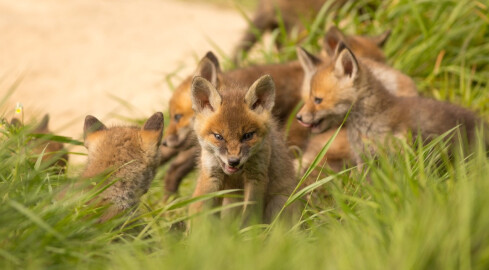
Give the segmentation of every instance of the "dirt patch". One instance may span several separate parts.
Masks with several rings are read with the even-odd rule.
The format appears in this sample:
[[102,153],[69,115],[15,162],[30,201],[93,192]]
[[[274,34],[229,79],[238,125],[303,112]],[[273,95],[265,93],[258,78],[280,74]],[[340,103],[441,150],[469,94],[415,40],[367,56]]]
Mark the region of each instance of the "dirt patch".
[[[4,97],[6,90],[13,80],[22,74],[23,80],[17,90],[0,109],[0,113],[11,116],[16,102],[23,102],[26,118],[40,118],[45,112],[51,115],[51,129],[61,135],[81,139],[84,117],[89,113],[110,124],[121,122],[113,119],[115,114],[130,118],[144,118],[156,111],[166,112],[170,91],[164,79],[166,75],[183,67],[182,76],[192,71],[198,58],[212,48],[209,38],[229,54],[246,27],[246,23],[236,10],[198,3],[167,0],[127,1],[75,0],[66,1],[58,0],[0,0],[0,79],[0,98]],[[124,100],[135,108],[131,111],[111,96]],[[71,156],[73,162],[83,162],[84,156]],[[74,147],[73,151],[85,152],[83,147]]]

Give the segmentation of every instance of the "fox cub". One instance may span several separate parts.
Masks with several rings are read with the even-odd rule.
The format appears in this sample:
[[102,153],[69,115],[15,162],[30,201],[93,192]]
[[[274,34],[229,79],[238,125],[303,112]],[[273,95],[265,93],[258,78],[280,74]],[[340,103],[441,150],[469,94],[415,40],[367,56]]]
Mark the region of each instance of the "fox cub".
[[[240,52],[248,52],[258,40],[258,35],[267,31],[272,31],[277,28],[279,28],[279,20],[283,21],[283,25],[288,34],[296,27],[300,30],[304,29],[304,23],[311,22],[317,14],[326,1],[327,0],[303,0],[299,1],[293,0],[259,0],[257,8],[250,25],[235,50],[234,57],[235,61],[237,61]],[[347,0],[334,0],[332,2],[331,9],[335,9],[341,7]],[[281,17],[277,16],[277,11],[279,12]]]
[[[30,141],[29,144],[34,155],[42,155],[42,164],[59,168],[62,173],[65,168],[68,161],[68,155],[62,143],[55,141],[50,140],[47,138],[40,137]],[[36,134],[43,134],[49,137],[52,133],[49,128],[49,120],[50,118],[48,114],[45,114],[39,124],[33,129],[29,131],[29,133]],[[10,123],[12,126],[21,127],[22,125],[21,121],[16,118],[13,118]]]
[[[288,153],[282,134],[278,131],[272,112],[275,100],[275,86],[272,79],[268,74],[257,79],[248,89],[232,83],[219,85],[219,90],[212,84],[204,78],[197,76],[193,79],[191,91],[192,105],[195,115],[194,129],[201,147],[200,167],[201,171],[193,197],[221,190],[232,189],[243,189],[245,206],[243,208],[244,221],[247,222],[251,219],[268,223],[272,221],[281,209],[297,184],[295,177],[292,161]],[[190,211],[194,213],[199,211],[203,206],[203,202],[198,202],[190,205]],[[237,199],[225,198],[222,203],[226,205]],[[292,205],[287,211],[292,211]]]
[[484,123],[472,112],[463,108],[447,103],[420,97],[406,97],[396,96],[383,85],[375,75],[367,63],[361,59],[356,58],[354,54],[344,43],[340,43],[337,48],[332,61],[324,68],[330,70],[329,75],[320,79],[325,83],[314,83],[314,77],[311,92],[316,107],[320,108],[316,113],[319,126],[323,129],[343,119],[351,107],[351,111],[348,120],[348,136],[356,163],[360,162],[362,153],[368,149],[375,150],[365,146],[367,142],[382,142],[387,135],[405,137],[410,131],[416,139],[418,135],[425,141],[456,128],[466,134],[469,142],[475,138],[475,129]]
[[[334,62],[336,57],[333,53],[329,59],[319,59],[298,46],[297,52],[305,73],[303,88],[302,88],[304,104],[296,117],[299,122],[310,129],[312,133],[322,133],[342,122],[345,115],[343,114],[344,108],[349,109],[350,103],[345,101],[345,92],[340,92],[336,95],[331,95],[331,88],[340,87],[341,80],[338,79],[337,70],[334,69]],[[363,63],[364,69],[368,69],[372,77],[387,91],[396,96],[418,96],[417,86],[410,77],[393,68],[379,62],[366,58],[357,58]],[[346,46],[344,42],[340,41],[343,47]],[[338,108],[331,106],[336,103]]]
[[108,128],[96,118],[90,115],[86,117],[84,127],[84,143],[88,151],[88,161],[81,179],[87,179],[95,177],[103,173],[111,173],[106,184],[116,181],[95,199],[100,205],[108,205],[107,209],[101,218],[102,222],[107,220],[138,204],[141,196],[147,192],[154,177],[159,161],[159,148],[164,124],[163,114],[159,112],[153,115],[147,120],[142,128],[132,127],[114,127]]
[[[201,60],[194,75],[203,77],[217,87],[227,81],[236,81],[244,85],[251,85],[259,77],[269,73],[275,80],[275,86],[277,90],[275,96],[275,104],[272,111],[273,116],[278,120],[279,129],[283,129],[294,109],[305,94],[300,91],[304,81],[308,81],[304,77],[304,72],[299,61],[293,61],[285,63],[253,66],[222,72],[217,58],[212,52],[208,52]],[[165,192],[165,198],[177,192],[181,181],[196,165],[195,157],[199,156],[199,146],[192,128],[193,113],[190,90],[193,76],[189,76],[176,88],[170,100],[169,106],[170,112],[170,121],[163,140],[161,149],[162,153],[161,163],[165,163],[173,158],[164,180]],[[385,32],[377,36],[353,36],[344,34],[337,28],[333,26],[326,33],[323,44],[323,55],[334,50],[340,41],[345,41],[355,47],[355,53],[377,61],[383,61],[385,57],[381,49],[389,37],[390,31]],[[293,121],[287,139],[287,146],[295,146],[304,152],[304,156],[312,160],[323,146],[331,137],[335,131],[312,138],[313,142],[309,144],[310,130]],[[346,137],[346,132],[341,132],[328,152],[326,157],[330,166],[334,166],[338,170],[342,167],[344,160],[349,158],[349,147]]]

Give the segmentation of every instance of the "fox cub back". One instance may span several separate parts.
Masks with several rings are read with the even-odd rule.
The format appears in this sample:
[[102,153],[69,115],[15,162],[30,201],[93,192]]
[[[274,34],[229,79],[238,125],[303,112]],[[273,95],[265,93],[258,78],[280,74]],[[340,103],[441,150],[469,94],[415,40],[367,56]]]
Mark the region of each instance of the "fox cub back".
[[[245,206],[243,208],[244,220],[248,221],[252,218],[261,221],[270,222],[277,214],[284,205],[288,197],[296,186],[296,181],[292,161],[288,154],[282,133],[278,131],[272,113],[275,97],[275,88],[273,80],[268,74],[255,81],[249,89],[233,84],[221,84],[218,91],[213,84],[201,77],[196,76],[192,83],[192,103],[195,114],[194,130],[202,149],[200,164],[201,170],[195,192],[193,197],[217,191],[228,189],[243,189]],[[191,212],[198,212],[202,207],[204,203],[194,203],[191,207]],[[235,199],[225,198],[223,204],[231,203]]]
[[147,192],[154,177],[159,161],[159,148],[163,127],[163,114],[159,111],[149,118],[142,128],[132,127],[114,127],[108,128],[96,118],[90,115],[86,117],[84,128],[84,143],[88,150],[88,162],[82,175],[83,179],[92,178],[103,173],[111,173],[106,182],[108,184],[114,181],[116,182],[102,192],[96,200],[103,205],[109,205],[107,212],[101,217],[103,222],[134,206],[138,203],[141,196]]
[[[308,23],[312,23],[312,22],[325,2],[325,0],[259,0],[257,7],[250,24],[237,47],[235,49],[234,58],[237,62],[240,51],[248,52],[258,40],[257,32],[262,33],[276,29],[283,25],[285,31],[290,34],[294,28],[302,31]],[[345,4],[347,0],[335,0],[329,2],[331,3],[330,10],[335,10]],[[276,15],[278,11],[280,15]]]

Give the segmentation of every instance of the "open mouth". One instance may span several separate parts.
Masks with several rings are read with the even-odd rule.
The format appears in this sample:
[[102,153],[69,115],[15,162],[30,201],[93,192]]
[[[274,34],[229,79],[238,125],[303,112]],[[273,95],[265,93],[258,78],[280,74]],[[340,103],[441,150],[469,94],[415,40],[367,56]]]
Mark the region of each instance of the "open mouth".
[[300,120],[299,119],[299,123],[305,127],[317,130],[319,126],[323,121],[325,119],[321,119],[317,121],[312,123],[306,123]]
[[226,174],[233,174],[238,172],[243,168],[241,167],[234,167],[227,165],[229,164],[224,164],[223,168]]

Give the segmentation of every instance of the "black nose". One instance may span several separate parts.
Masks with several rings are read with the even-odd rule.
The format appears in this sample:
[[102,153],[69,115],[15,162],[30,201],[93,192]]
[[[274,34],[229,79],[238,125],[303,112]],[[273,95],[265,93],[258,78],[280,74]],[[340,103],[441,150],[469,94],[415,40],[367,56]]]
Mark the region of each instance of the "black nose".
[[298,114],[297,113],[296,118],[297,120],[302,121],[302,116]]
[[231,167],[235,167],[239,165],[240,161],[240,159],[238,158],[230,158],[228,159],[228,163]]
[[167,145],[167,141],[165,138],[162,142],[162,144],[165,146],[169,146]]

